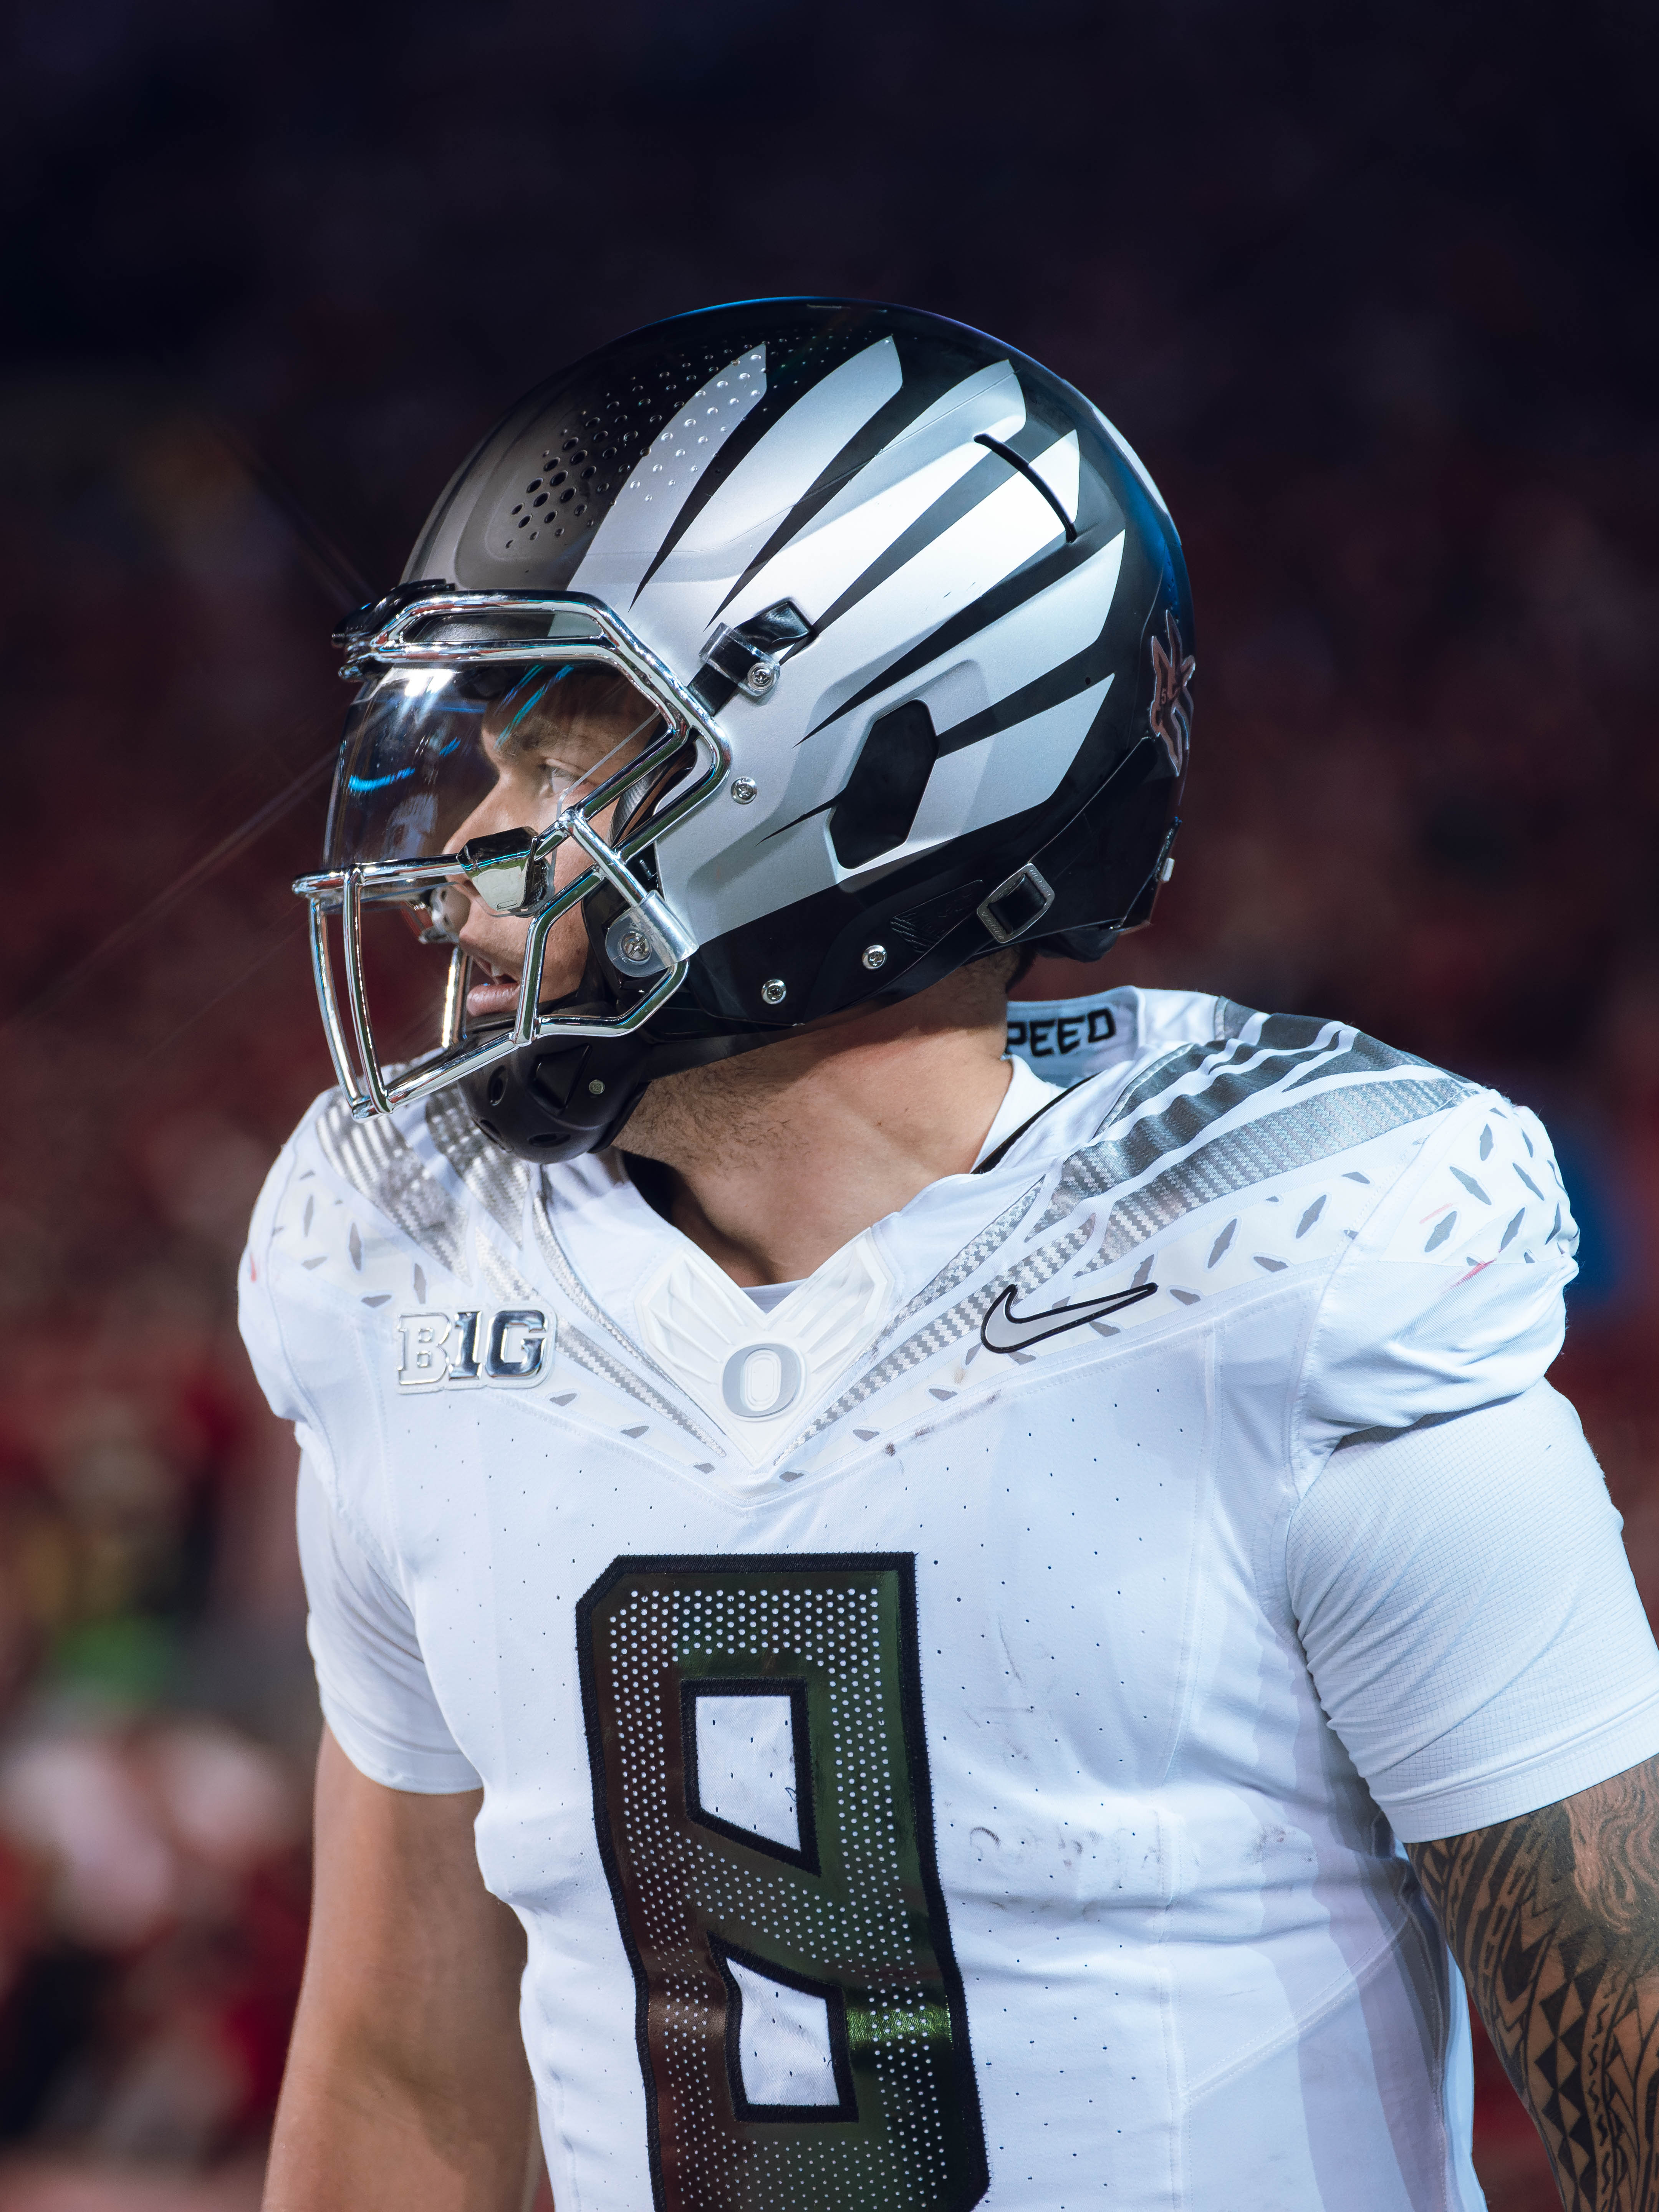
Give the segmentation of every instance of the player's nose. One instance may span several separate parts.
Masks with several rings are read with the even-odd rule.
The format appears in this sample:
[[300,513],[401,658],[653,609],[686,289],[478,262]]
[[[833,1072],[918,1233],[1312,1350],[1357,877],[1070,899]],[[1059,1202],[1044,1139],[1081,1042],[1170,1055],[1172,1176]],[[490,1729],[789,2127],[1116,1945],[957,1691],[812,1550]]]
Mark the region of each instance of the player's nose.
[[447,837],[441,850],[446,854],[454,854],[474,837],[526,827],[522,796],[503,783],[489,791]]

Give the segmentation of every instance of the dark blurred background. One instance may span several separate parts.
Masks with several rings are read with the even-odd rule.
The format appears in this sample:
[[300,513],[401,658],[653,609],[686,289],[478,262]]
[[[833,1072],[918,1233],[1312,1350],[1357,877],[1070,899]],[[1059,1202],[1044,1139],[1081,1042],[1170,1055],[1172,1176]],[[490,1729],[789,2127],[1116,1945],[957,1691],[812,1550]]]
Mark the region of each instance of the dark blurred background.
[[[304,1938],[306,1771],[316,1732],[289,1518],[293,1448],[258,1401],[232,1327],[234,1261],[263,1170],[326,1071],[289,877],[315,861],[341,708],[329,618],[396,578],[424,510],[473,441],[525,386],[629,326],[722,298],[811,290],[910,301],[993,330],[1097,397],[1150,463],[1183,529],[1199,612],[1196,750],[1178,871],[1152,930],[1081,981],[1198,984],[1261,1006],[1346,1017],[1535,1105],[1554,1132],[1586,1237],[1562,1364],[1614,1490],[1644,1595],[1659,1605],[1659,901],[1656,897],[1655,15],[1636,0],[1163,4],[611,0],[607,7],[29,0],[6,16],[0,129],[0,548],[5,814],[15,935],[3,968],[6,1133],[0,1237],[0,2212],[232,2212],[252,2205]],[[1483,2054],[1479,2156],[1498,2212],[1553,2203],[1528,2124]]]

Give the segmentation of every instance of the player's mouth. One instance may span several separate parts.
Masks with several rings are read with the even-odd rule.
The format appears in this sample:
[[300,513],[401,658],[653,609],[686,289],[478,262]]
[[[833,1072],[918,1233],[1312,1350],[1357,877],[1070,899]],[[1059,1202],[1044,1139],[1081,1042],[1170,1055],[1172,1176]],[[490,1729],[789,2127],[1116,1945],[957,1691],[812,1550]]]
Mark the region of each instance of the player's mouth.
[[515,1013],[519,1003],[520,979],[515,974],[491,961],[478,962],[475,954],[475,963],[489,967],[490,981],[471,984],[466,994],[466,1012],[474,1019],[486,1019]]

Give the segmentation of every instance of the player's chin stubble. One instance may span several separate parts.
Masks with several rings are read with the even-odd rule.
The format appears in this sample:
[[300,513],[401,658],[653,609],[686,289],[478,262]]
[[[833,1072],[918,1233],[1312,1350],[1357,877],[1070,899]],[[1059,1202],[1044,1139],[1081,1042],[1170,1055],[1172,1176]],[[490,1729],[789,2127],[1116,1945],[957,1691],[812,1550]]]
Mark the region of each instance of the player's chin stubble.
[[787,1041],[659,1079],[649,1085],[617,1140],[620,1150],[683,1170],[714,1159],[725,1161],[758,1151],[770,1152],[790,1140],[794,1115],[786,1097],[799,1070]]
[[[648,1086],[617,1140],[618,1148],[681,1170],[757,1153],[775,1157],[781,1148],[811,1142],[811,1109],[809,1097],[797,1087],[811,1067],[835,1050],[834,1036],[861,1020],[865,1010],[856,1009],[792,1036],[721,1060],[659,1079]],[[1000,952],[958,970],[905,1003],[907,1013],[921,1029],[994,1027],[1004,1020],[1008,985],[1016,967],[1016,955]]]

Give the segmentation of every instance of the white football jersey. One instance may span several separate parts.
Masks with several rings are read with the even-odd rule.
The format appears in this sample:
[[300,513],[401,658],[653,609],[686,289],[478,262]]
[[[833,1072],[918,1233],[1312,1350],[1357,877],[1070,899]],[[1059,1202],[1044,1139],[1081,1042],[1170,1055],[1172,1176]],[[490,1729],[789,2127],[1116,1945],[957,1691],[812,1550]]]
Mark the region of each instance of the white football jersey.
[[244,1268],[244,1331],[267,1390],[302,1441],[301,1534],[325,1713],[362,1771],[402,1790],[483,1790],[478,1860],[528,1933],[522,2016],[560,2212],[910,2212],[910,2208],[1228,2207],[1228,2212],[1476,2206],[1462,1990],[1401,1847],[1549,1803],[1659,1751],[1659,1669],[1593,1461],[1542,1375],[1559,1348],[1574,1232],[1545,1133],[1525,1109],[1334,1023],[1262,1016],[1212,997],[1122,990],[1066,1007],[1015,1007],[1010,1035],[1063,1093],[1021,1078],[1024,1126],[855,1239],[778,1302],[751,1299],[649,1206],[613,1152],[544,1171],[492,1149],[453,1097],[362,1127],[325,1098],[284,1150],[260,1202]]

